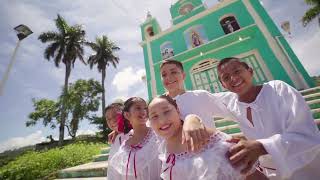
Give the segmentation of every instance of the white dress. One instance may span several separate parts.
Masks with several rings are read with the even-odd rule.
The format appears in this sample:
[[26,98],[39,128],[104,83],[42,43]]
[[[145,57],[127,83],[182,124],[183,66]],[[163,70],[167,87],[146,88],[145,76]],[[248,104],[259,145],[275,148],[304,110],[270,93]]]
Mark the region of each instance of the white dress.
[[119,149],[122,143],[123,142],[129,138],[129,133],[125,134],[123,133],[121,133],[117,135],[115,139],[113,144],[111,145],[110,150],[108,156],[108,162],[112,157]]
[[[255,101],[251,103],[247,103],[239,102],[236,94],[232,93],[226,93],[221,96],[228,109],[232,112],[239,124],[241,130],[248,139],[254,139],[260,141],[263,145],[268,153],[268,155],[262,156],[259,160],[267,175],[270,177],[275,173],[280,175],[281,179],[320,179],[320,133],[315,123],[310,110],[304,99],[299,92],[284,82],[275,80],[264,84]],[[252,116],[253,126],[246,117],[246,110],[250,106]]]
[[220,99],[220,95],[216,93],[213,94],[207,91],[203,90],[195,90],[191,91],[187,91],[181,95],[177,95],[174,99],[175,99],[181,114],[181,118],[183,121],[188,114],[194,114],[198,116],[202,119],[203,124],[207,127],[211,128],[215,128],[215,126],[213,118],[215,116],[232,118],[232,116],[230,116],[230,113],[226,108]]
[[139,144],[132,146],[127,145],[127,140],[124,141],[117,152],[113,156],[108,163],[108,180],[159,180],[160,178],[161,166],[161,162],[158,158],[158,152],[159,142],[156,135],[152,129],[149,130],[146,136]]
[[164,180],[241,180],[245,178],[240,174],[240,170],[235,170],[228,161],[226,157],[226,153],[231,145],[231,144],[226,142],[225,140],[231,137],[222,132],[218,132],[210,137],[210,141],[200,152],[194,153],[187,152],[176,154],[170,153],[172,154],[167,153],[166,148],[166,144],[164,141],[161,145],[159,158],[162,162],[162,169],[161,178]]

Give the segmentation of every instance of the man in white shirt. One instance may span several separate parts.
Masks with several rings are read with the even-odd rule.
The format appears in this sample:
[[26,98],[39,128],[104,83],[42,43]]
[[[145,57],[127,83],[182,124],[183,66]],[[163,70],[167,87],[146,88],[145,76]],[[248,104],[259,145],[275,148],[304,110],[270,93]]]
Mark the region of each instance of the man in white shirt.
[[234,93],[225,93],[222,97],[226,106],[236,118],[239,123],[240,129],[249,140],[241,140],[230,149],[230,161],[234,166],[247,165],[243,172],[248,171],[259,157],[263,170],[270,179],[285,179],[296,180],[305,179],[312,180],[320,179],[320,172],[318,168],[320,165],[320,135],[309,108],[304,99],[299,92],[284,82],[275,80],[258,86],[252,85],[253,70],[245,63],[236,58],[225,58],[219,62],[218,69],[219,78],[223,86]]

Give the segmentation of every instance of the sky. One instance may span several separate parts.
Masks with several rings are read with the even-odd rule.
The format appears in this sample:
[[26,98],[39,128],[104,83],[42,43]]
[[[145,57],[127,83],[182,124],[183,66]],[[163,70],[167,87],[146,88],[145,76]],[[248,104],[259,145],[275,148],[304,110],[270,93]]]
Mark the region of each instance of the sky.
[[[158,21],[163,31],[171,26],[169,8],[176,0],[91,0],[75,0],[71,1],[61,0],[50,1],[34,0],[1,0],[0,15],[0,77],[2,78],[17,43],[17,38],[12,28],[20,24],[24,24],[30,27],[34,33],[22,41],[17,53],[16,62],[11,71],[2,96],[0,96],[0,152],[40,142],[46,140],[46,136],[51,135],[57,139],[58,135],[58,129],[53,130],[44,126],[40,123],[33,127],[26,127],[25,123],[28,119],[28,114],[33,111],[32,98],[41,99],[39,98],[55,99],[59,96],[64,80],[64,74],[65,70],[63,65],[56,69],[53,62],[45,59],[43,53],[46,46],[36,39],[41,33],[52,30],[56,31],[54,21],[58,14],[62,15],[70,25],[81,24],[85,28],[88,40],[93,41],[97,36],[106,35],[118,45],[121,49],[118,53],[121,61],[116,69],[112,67],[108,68],[105,84],[107,105],[117,99],[125,99],[131,96],[139,96],[147,99],[147,86],[140,78],[145,74],[143,52],[139,44],[141,37],[139,24],[144,23],[148,10]],[[301,23],[301,18],[308,7],[303,0],[262,0],[261,2],[280,29],[280,24],[285,21],[290,21],[291,27],[291,36],[282,31],[287,40],[310,75],[320,75],[320,61],[316,58],[320,57],[320,27],[315,21],[305,28]],[[75,66],[72,70],[69,82],[73,82],[79,79],[88,79],[93,78],[100,81],[101,76],[95,68],[91,69],[80,62],[76,62]],[[78,134],[93,134],[97,129],[85,120],[80,123]],[[87,49],[84,57],[90,56],[93,52]],[[217,0],[205,0],[209,4],[215,4]],[[102,111],[96,113],[100,115]]]

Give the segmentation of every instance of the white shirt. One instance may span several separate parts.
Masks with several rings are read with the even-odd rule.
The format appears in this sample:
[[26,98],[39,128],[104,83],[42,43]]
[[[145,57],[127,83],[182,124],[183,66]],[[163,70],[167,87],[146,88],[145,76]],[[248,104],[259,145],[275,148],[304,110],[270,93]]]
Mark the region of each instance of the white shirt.
[[161,162],[158,158],[159,153],[158,149],[159,145],[159,142],[156,135],[153,130],[149,129],[149,131],[145,138],[141,141],[138,145],[132,146],[127,145],[127,139],[123,142],[119,149],[108,162],[108,173],[107,175],[109,180],[160,180]]
[[226,117],[230,117],[230,113],[222,103],[222,101],[218,98],[220,97],[219,93],[212,94],[207,91],[203,90],[196,90],[192,91],[187,91],[184,93],[175,97],[176,102],[180,111],[181,117],[183,121],[187,115],[190,114],[194,114],[199,116],[202,120],[203,124],[207,127],[211,128],[215,128],[214,119],[213,121],[213,116]]
[[209,142],[203,149],[196,153],[186,152],[181,153],[177,154],[173,153],[167,153],[166,149],[166,145],[165,141],[161,145],[159,158],[162,162],[162,169],[161,178],[164,180],[241,180],[245,177],[241,175],[239,170],[234,169],[226,158],[226,154],[231,145],[231,144],[226,142],[225,140],[231,137],[223,133],[220,132],[211,136]]
[[[269,155],[261,156],[261,165],[277,169],[277,173],[284,179],[320,179],[320,170],[316,168],[313,170],[309,168],[305,169],[306,166],[315,167],[320,167],[320,133],[315,123],[310,110],[304,99],[299,92],[284,82],[275,80],[264,84],[260,92],[253,103],[248,103],[239,102],[237,95],[233,93],[225,93],[222,97],[227,107],[237,119],[241,130],[248,139],[254,139],[261,142]],[[250,106],[252,116],[253,126],[246,117],[246,109]]]
[[129,138],[129,133],[125,134],[123,133],[119,133],[116,137],[113,144],[111,145],[110,150],[108,156],[108,160],[110,160],[114,154],[118,151],[122,143],[123,142]]

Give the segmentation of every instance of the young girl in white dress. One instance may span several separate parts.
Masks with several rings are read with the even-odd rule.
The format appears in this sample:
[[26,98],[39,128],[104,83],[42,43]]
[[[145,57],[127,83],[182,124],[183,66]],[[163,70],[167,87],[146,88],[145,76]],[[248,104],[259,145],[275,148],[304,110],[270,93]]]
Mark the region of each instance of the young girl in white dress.
[[[108,156],[108,160],[110,160],[115,153],[117,152],[121,145],[123,141],[127,139],[129,135],[128,134],[128,133],[130,129],[130,125],[128,124],[124,124],[124,122],[122,119],[122,115],[123,103],[112,103],[105,108],[105,112],[106,120],[108,127],[115,132],[115,137],[113,142],[108,142],[111,144]],[[127,128],[124,128],[124,126],[127,126]],[[126,129],[126,132],[124,132],[124,129]]]
[[[245,178],[245,176],[240,174],[240,170],[234,169],[226,158],[226,154],[231,144],[225,141],[231,137],[223,133],[207,128],[207,130],[211,135],[208,143],[201,149],[197,152],[187,152],[186,144],[181,144],[182,127],[183,127],[178,108],[176,102],[168,96],[164,95],[152,99],[148,107],[149,118],[151,123],[151,126],[158,135],[165,139],[159,148],[160,153],[159,158],[162,162],[161,178],[165,180],[234,180],[240,180]],[[196,115],[189,115],[185,118],[192,118],[196,121],[200,121]]]
[[129,121],[132,126],[133,130],[129,131],[130,137],[122,143],[119,149],[108,162],[108,173],[107,175],[109,180],[131,180],[135,179],[140,180],[159,180],[161,171],[161,162],[158,158],[158,140],[154,131],[150,128],[146,126],[147,118],[147,107],[146,103],[142,98],[136,97],[132,97],[127,100],[124,104],[123,115],[125,121]]

